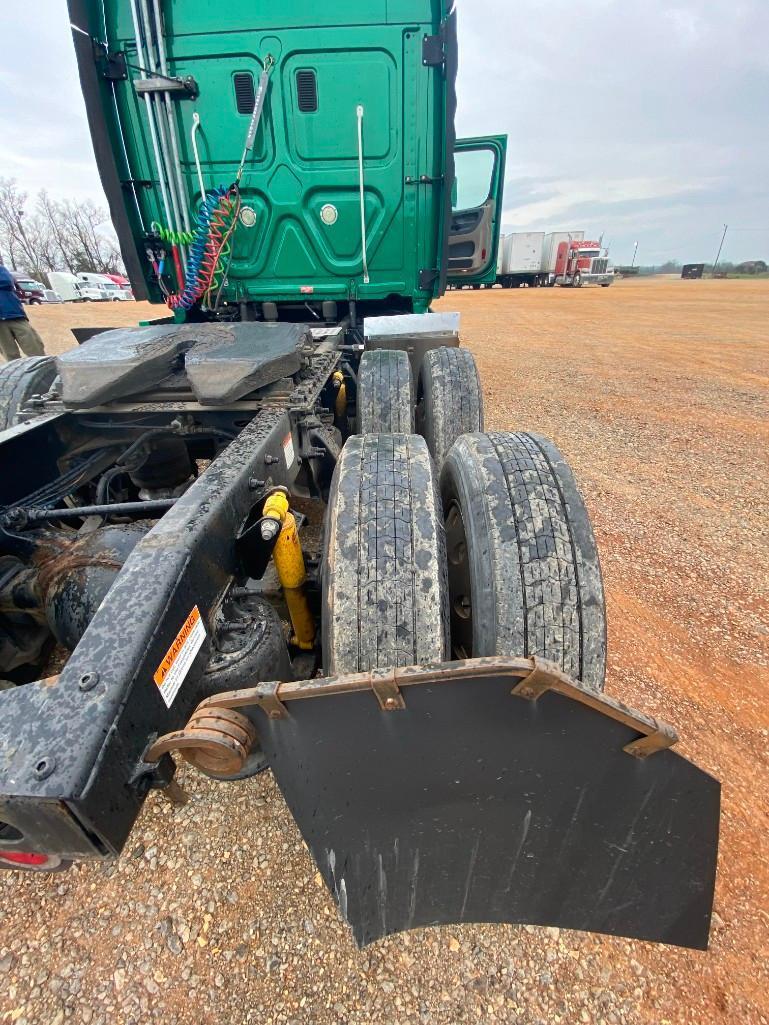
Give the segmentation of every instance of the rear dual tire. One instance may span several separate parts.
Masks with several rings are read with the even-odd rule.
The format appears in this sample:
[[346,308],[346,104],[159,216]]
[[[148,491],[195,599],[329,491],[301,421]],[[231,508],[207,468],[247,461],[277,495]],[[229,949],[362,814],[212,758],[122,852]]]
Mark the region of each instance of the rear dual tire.
[[411,368],[408,353],[398,350],[379,349],[363,352],[359,367],[357,385],[356,433],[360,435],[371,434],[412,434],[414,430],[414,404]]
[[472,352],[459,347],[440,347],[425,352],[420,373],[416,419],[417,431],[424,437],[437,468],[440,469],[454,442],[463,434],[482,431],[484,427],[483,399],[478,372]]
[[482,431],[484,424],[483,400],[479,376],[473,355],[465,348],[444,346],[428,350],[422,359],[415,405],[409,356],[404,351],[383,349],[364,352],[358,372],[356,434],[413,434],[415,430],[425,438],[436,466],[440,468],[454,441],[463,434]]
[[327,513],[325,562],[323,576],[323,632],[324,670],[329,674],[357,673],[375,669],[446,661],[449,654],[449,616],[444,532],[435,477],[426,443],[418,436],[403,434],[369,434],[350,437],[343,449],[334,474]]
[[570,468],[554,444],[535,434],[502,432],[462,436],[452,447],[441,474],[441,495],[446,532],[453,650],[456,658],[535,655],[558,664],[565,673],[601,691],[605,680],[606,636],[604,596],[597,550],[588,515]]
[[360,435],[349,440],[337,465],[329,504],[323,584],[323,639],[325,671],[331,675],[438,662],[451,658],[535,655],[555,663],[571,676],[596,689],[603,690],[606,654],[604,596],[597,550],[587,513],[571,471],[554,445],[535,434],[494,433],[462,436],[451,448],[442,470],[440,496],[436,493],[434,467],[421,437]]
[[[482,433],[484,417],[480,381],[471,352],[457,347],[441,347],[425,352],[418,382],[416,428],[424,439],[413,436],[415,421],[411,370],[407,353],[396,350],[372,350],[363,354],[358,375],[357,436],[349,440],[336,467],[328,509],[323,614],[325,672],[337,674],[444,661],[449,658],[535,655],[556,663],[569,675],[599,690],[604,686],[606,652],[605,608],[600,566],[588,515],[569,466],[553,444],[536,434]],[[440,473],[440,497],[434,483]]]

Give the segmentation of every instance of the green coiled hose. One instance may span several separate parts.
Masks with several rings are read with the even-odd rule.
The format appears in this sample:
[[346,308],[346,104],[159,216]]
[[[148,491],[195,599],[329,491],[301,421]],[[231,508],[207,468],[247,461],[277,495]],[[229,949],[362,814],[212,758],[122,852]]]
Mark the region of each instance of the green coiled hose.
[[174,231],[161,225],[157,222],[152,222],[151,230],[164,241],[172,245],[183,245],[188,246],[192,244],[195,239],[195,232],[180,232]]

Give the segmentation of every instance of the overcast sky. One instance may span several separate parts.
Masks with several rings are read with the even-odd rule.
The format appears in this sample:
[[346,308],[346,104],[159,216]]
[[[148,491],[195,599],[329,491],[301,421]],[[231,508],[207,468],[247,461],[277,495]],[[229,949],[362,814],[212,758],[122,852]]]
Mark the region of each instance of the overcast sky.
[[[604,235],[616,264],[630,261],[635,239],[639,241],[638,263],[713,260],[724,222],[730,224],[723,259],[769,258],[769,0],[528,0],[459,0],[460,54],[458,131],[460,135],[509,134],[504,224],[510,230],[584,229],[590,236]],[[32,193],[44,187],[57,196],[102,197],[82,107],[64,0],[0,0],[0,175],[14,177]]]

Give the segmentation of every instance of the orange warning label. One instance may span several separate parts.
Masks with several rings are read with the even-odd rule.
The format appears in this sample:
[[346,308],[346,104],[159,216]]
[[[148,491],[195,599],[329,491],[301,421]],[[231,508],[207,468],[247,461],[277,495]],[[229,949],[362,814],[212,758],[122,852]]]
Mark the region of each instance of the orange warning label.
[[206,637],[205,629],[199,609],[196,605],[190,613],[154,674],[154,679],[166,704],[170,708],[190,668]]

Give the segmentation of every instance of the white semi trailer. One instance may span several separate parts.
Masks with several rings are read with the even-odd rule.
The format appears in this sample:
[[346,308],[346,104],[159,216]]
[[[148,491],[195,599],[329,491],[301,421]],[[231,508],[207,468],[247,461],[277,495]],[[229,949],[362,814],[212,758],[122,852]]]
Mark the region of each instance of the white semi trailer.
[[559,246],[564,242],[582,242],[585,238],[585,233],[582,229],[578,231],[563,231],[547,233],[544,238],[540,270],[541,284],[551,286],[555,285],[556,271]]
[[543,244],[545,236],[544,232],[518,232],[504,235],[500,242],[497,282],[506,287],[519,287],[523,285],[538,285],[539,279]]
[[570,232],[519,232],[503,234],[500,240],[497,275],[497,283],[507,288],[524,286],[535,287],[554,284],[558,247],[561,241],[580,240],[584,239],[584,230]]

